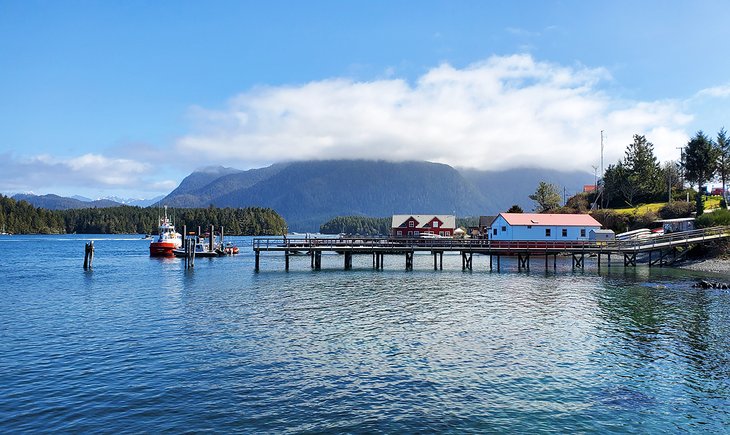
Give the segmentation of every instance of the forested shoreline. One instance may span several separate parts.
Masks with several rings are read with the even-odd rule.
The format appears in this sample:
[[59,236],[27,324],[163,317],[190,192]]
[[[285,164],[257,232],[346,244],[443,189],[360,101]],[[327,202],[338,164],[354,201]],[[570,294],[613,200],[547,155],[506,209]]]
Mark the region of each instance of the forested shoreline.
[[[144,208],[132,206],[62,210],[49,210],[35,207],[25,201],[18,201],[0,194],[0,229],[11,234],[66,234],[70,233],[87,234],[152,234],[157,232],[158,220],[164,211],[157,208]],[[168,215],[172,217],[179,231],[185,225],[191,228],[204,227],[210,225],[223,226],[226,234],[239,235],[271,235],[284,234],[288,227],[283,218],[272,209],[252,207],[242,208],[210,208],[179,209],[169,210]]]

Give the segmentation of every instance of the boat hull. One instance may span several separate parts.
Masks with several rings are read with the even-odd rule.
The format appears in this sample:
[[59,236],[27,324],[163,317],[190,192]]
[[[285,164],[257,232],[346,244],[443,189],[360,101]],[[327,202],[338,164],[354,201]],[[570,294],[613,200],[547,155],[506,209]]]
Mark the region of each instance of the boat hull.
[[180,246],[174,243],[170,242],[152,242],[149,248],[151,257],[174,257],[174,250]]

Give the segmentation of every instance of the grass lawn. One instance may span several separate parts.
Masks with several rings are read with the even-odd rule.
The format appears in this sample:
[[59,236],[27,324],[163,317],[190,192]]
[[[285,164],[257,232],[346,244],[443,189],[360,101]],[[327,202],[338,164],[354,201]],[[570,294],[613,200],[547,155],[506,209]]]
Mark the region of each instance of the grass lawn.
[[658,213],[659,209],[666,205],[666,202],[659,203],[642,204],[636,207],[631,208],[627,208],[615,209],[616,212],[622,214],[642,214],[651,211]]
[[[668,203],[665,202],[658,203],[642,204],[636,207],[628,208],[614,209],[617,213],[626,214],[641,214],[649,212],[647,211],[652,211],[658,214],[660,209]],[[719,196],[708,196],[705,200],[704,206],[705,210],[719,208],[721,197]]]

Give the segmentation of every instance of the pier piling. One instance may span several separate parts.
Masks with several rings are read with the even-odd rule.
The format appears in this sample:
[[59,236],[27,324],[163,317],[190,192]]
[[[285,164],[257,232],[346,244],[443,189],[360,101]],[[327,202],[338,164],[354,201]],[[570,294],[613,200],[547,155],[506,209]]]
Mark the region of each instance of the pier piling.
[[91,269],[93,268],[94,246],[94,243],[95,242],[91,241],[90,242],[85,244],[85,251],[84,262],[83,266],[84,270]]

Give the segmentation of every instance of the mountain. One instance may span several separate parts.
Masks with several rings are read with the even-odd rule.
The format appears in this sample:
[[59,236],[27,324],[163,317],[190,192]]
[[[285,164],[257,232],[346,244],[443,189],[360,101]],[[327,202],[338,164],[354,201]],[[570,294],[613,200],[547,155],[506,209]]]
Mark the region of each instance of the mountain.
[[89,202],[93,201],[93,199],[79,195],[72,195],[70,198],[78,200],[84,202]]
[[594,184],[593,175],[580,171],[562,171],[534,168],[517,168],[508,170],[496,171],[485,171],[469,169],[461,169],[460,173],[488,198],[487,209],[497,211],[488,213],[491,214],[506,210],[513,205],[519,205],[525,212],[535,209],[535,204],[528,196],[534,193],[541,180],[558,186],[561,196],[565,193],[568,198],[582,191],[583,186],[587,184]]
[[354,215],[382,217],[394,214],[418,213],[455,214],[459,216],[471,216],[495,214],[516,204],[528,211],[535,206],[528,197],[542,180],[551,182],[573,193],[592,181],[592,174],[530,169],[494,171],[457,170],[448,165],[425,162],[394,162],[354,160],[330,160],[284,163],[247,171],[239,171],[229,168],[220,168],[216,171],[195,171],[159,203],[176,207],[234,207],[257,206],[273,208],[286,219],[291,231],[316,231],[320,224],[335,216]]
[[18,201],[26,201],[34,206],[51,210],[62,210],[73,209],[92,208],[115,207],[123,204],[107,200],[83,201],[77,199],[50,194],[44,195],[22,194],[15,194],[12,198]]
[[275,164],[268,167],[243,171],[231,168],[217,167],[194,172],[185,178],[177,188],[159,202],[159,204],[174,207],[207,207],[212,204],[217,205],[218,198],[231,192],[248,188],[274,175],[286,166],[286,164]]
[[160,201],[165,195],[161,195],[151,199],[124,198],[114,196],[109,196],[100,199],[107,200],[115,202],[121,204],[125,205],[143,207],[147,207]]

